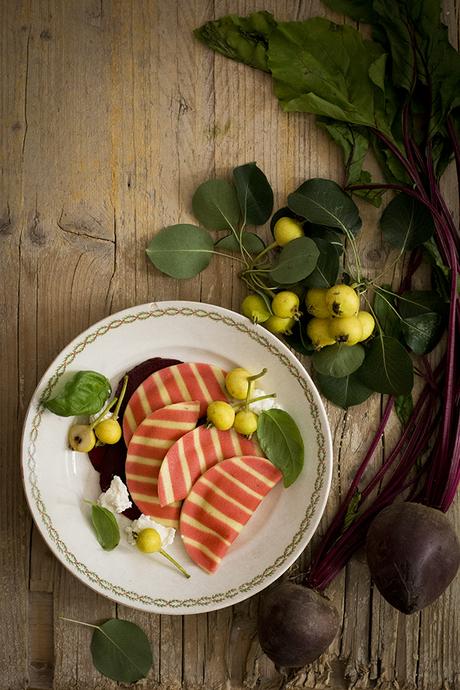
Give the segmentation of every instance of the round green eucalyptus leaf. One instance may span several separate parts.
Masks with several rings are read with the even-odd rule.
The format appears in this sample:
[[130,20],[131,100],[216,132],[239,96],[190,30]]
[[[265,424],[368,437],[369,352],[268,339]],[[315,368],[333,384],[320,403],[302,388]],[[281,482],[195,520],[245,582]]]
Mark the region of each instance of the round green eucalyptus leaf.
[[133,683],[147,676],[153,662],[151,647],[148,639],[143,630],[135,624],[125,620],[117,619],[110,619],[96,629],[93,634],[91,644],[91,652],[94,665],[103,675],[116,681],[126,683]]
[[411,250],[422,244],[432,236],[434,231],[434,223],[431,213],[422,203],[410,196],[400,192],[386,207],[380,219],[380,225],[384,239],[389,244],[403,250]]
[[147,256],[156,268],[169,276],[179,279],[185,279],[193,277],[206,268],[210,262],[214,251],[213,239],[206,230],[190,224],[179,224],[163,228],[153,237],[146,250]]
[[328,288],[335,285],[339,272],[339,256],[334,246],[326,240],[314,237],[314,241],[319,251],[319,255],[316,266],[312,272],[303,282],[307,288]]
[[343,344],[336,344],[328,346],[317,352],[315,352],[312,358],[312,362],[315,369],[319,374],[336,378],[341,378],[349,375],[359,369],[363,362],[365,357],[365,350],[361,345],[347,346]]
[[233,177],[237,192],[237,195],[242,215],[247,225],[262,225],[268,221],[273,210],[274,197],[271,186],[262,170],[254,162],[235,167],[233,173]]
[[[265,247],[265,243],[256,233],[250,232],[243,232],[241,238],[244,248],[251,254],[259,254]],[[234,253],[240,253],[240,246],[239,242],[233,233],[232,233],[218,240],[214,245],[216,249],[228,251]]]
[[338,184],[331,180],[318,178],[313,178],[305,182],[294,192],[288,196],[288,204],[292,211],[298,214],[313,224],[322,225],[339,230],[345,234],[356,234],[360,229],[362,224],[358,208],[350,196],[343,191]]
[[339,378],[318,373],[316,373],[315,379],[320,391],[329,401],[342,408],[347,409],[352,406],[359,405],[370,397],[373,391],[363,384],[359,378],[358,371],[347,376]]
[[240,209],[237,194],[234,185],[223,179],[213,179],[205,182],[200,185],[195,192],[192,199],[192,204],[193,212],[198,221],[205,227],[212,230],[236,229],[240,218]]
[[290,242],[283,247],[278,257],[277,263],[270,272],[270,278],[280,285],[289,285],[304,279],[314,270],[320,253],[315,243],[312,239],[305,237],[300,237]]
[[413,367],[409,355],[399,341],[392,337],[384,336],[379,336],[372,341],[363,364],[359,371],[359,376],[364,385],[377,392],[389,394],[396,396],[409,394],[413,386]]

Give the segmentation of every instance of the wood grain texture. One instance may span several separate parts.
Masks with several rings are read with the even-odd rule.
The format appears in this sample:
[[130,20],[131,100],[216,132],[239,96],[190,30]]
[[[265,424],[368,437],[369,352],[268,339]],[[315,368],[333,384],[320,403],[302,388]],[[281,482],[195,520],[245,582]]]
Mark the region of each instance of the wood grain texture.
[[[217,612],[181,617],[151,615],[116,605],[82,585],[54,559],[31,523],[21,488],[18,439],[27,403],[43,371],[66,343],[94,321],[132,304],[169,299],[199,300],[237,309],[244,291],[230,265],[218,257],[202,276],[180,283],[157,273],[145,258],[144,247],[157,229],[174,222],[191,220],[191,196],[198,183],[214,175],[224,175],[233,166],[256,159],[274,185],[276,205],[283,205],[287,194],[308,176],[323,176],[342,181],[342,156],[308,115],[282,113],[274,97],[269,77],[209,52],[191,37],[191,29],[218,15],[269,9],[281,20],[321,15],[344,21],[314,0],[7,0],[0,0],[1,61],[0,140],[0,301],[2,378],[0,382],[1,464],[4,478],[0,485],[0,610],[5,635],[0,650],[0,688],[86,689],[119,687],[93,670],[89,648],[90,630],[61,620],[61,616],[96,622],[116,615],[143,626],[152,643],[154,662],[150,675],[140,687],[195,690],[309,688],[336,690],[347,687],[411,690],[453,690],[460,687],[459,647],[460,585],[458,579],[438,602],[422,613],[408,618],[392,610],[372,587],[363,556],[360,552],[326,591],[341,614],[341,632],[326,655],[306,669],[283,677],[261,652],[256,635],[257,597]],[[380,418],[383,402],[375,395],[368,403],[347,413],[326,404],[336,449],[331,499],[315,539],[316,543],[337,506]],[[364,226],[360,249],[366,274],[378,275],[389,256],[375,230],[378,212],[361,203]],[[444,12],[453,43],[458,47],[460,10],[457,0],[444,0]],[[394,420],[373,462],[380,464],[399,430]],[[445,192],[458,216],[454,176],[446,175]],[[309,547],[290,572],[293,579],[308,566]],[[448,515],[459,530],[460,508],[458,500]]]

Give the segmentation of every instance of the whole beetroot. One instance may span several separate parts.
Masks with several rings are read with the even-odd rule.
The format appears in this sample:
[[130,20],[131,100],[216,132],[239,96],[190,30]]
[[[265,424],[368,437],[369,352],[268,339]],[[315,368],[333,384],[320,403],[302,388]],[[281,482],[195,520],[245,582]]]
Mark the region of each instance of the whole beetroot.
[[258,636],[263,651],[277,666],[292,667],[300,667],[312,662],[328,648],[337,634],[339,621],[338,612],[330,602],[318,593],[303,586],[284,581],[262,597],[258,617]]
[[389,506],[379,513],[368,530],[366,547],[368,564],[374,581],[382,596],[393,606],[404,613],[409,614],[419,611],[439,597],[454,578],[460,565],[460,543],[450,523],[441,511],[417,503],[405,502]]

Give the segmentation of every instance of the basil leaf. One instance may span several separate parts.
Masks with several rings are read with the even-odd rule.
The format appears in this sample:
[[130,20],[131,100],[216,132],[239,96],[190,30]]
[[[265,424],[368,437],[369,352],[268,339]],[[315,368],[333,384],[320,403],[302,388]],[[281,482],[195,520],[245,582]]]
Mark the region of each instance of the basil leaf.
[[[242,244],[247,251],[252,254],[257,254],[265,248],[265,244],[261,238],[256,233],[248,232],[242,232]],[[214,246],[219,250],[223,250],[235,253],[240,253],[240,245],[233,232],[217,241]]]
[[302,283],[308,288],[327,288],[333,286],[336,282],[339,271],[339,256],[335,247],[330,242],[316,237],[314,241],[319,251],[319,255],[316,266],[312,272]]
[[120,539],[120,530],[116,519],[113,513],[109,510],[95,503],[92,504],[91,518],[93,527],[98,541],[104,550],[110,551],[118,546]]
[[408,393],[410,394],[397,396],[395,400],[395,411],[402,425],[405,426],[407,423],[412,413],[413,409],[413,401],[412,394]]
[[288,413],[282,410],[272,409],[262,413],[259,417],[257,432],[259,443],[266,457],[282,472],[284,486],[288,487],[296,480],[303,468],[304,462],[304,444],[299,430],[296,423]]
[[268,221],[273,210],[273,205],[274,201],[273,192],[267,178],[260,168],[253,162],[234,168],[233,173],[233,177],[236,188],[239,203],[244,220],[247,225],[262,225]]
[[413,386],[413,367],[410,357],[399,341],[394,338],[386,336],[376,337],[373,341],[372,341],[365,360],[359,371],[359,376],[362,382],[372,390],[397,396],[410,394]]
[[101,409],[104,403],[111,394],[111,385],[108,379],[100,373],[92,371],[80,371],[73,376],[65,385],[63,389],[55,395],[55,397],[47,400],[43,403],[46,408],[57,415],[66,417],[70,416],[95,414]]
[[319,351],[314,353],[312,360],[313,366],[318,373],[336,378],[341,378],[349,375],[359,369],[363,362],[365,357],[365,350],[361,345],[347,346],[340,344],[328,346]]
[[430,211],[419,201],[401,192],[386,207],[380,219],[380,225],[384,239],[388,243],[404,251],[413,249],[421,245],[433,235],[434,229],[434,223]]
[[359,405],[370,397],[373,391],[363,384],[358,375],[358,371],[347,376],[339,378],[318,373],[316,374],[315,379],[320,391],[329,401],[342,408],[347,409],[352,406]]
[[194,277],[208,266],[214,253],[212,236],[205,230],[191,224],[178,224],[161,229],[153,238],[146,249],[147,256],[156,268],[173,278],[184,279]]
[[396,296],[392,294],[390,285],[381,285],[389,292],[376,290],[373,307],[374,312],[380,326],[384,334],[388,336],[398,338],[401,332],[401,321],[396,308]]
[[305,182],[293,193],[288,196],[288,205],[292,210],[312,223],[338,229],[345,234],[351,233],[355,234],[360,230],[362,222],[356,204],[334,181],[320,178],[313,178]]
[[135,624],[125,620],[115,619],[109,619],[94,631],[91,642],[91,652],[94,665],[98,671],[107,677],[119,682],[128,683],[133,683],[147,676],[153,661],[151,648],[148,638],[142,629]]
[[319,255],[319,251],[315,243],[312,239],[305,237],[300,237],[290,242],[283,247],[279,255],[277,263],[269,274],[271,279],[282,285],[290,285],[306,278],[315,268]]
[[368,23],[371,23],[377,18],[372,8],[372,1],[368,0],[323,0],[324,4],[335,12],[346,15],[357,21]]
[[212,230],[222,230],[232,228],[237,229],[240,216],[240,210],[237,196],[235,188],[231,183],[223,179],[213,179],[205,182],[200,185],[195,192],[192,199],[192,204],[193,212],[198,221],[206,228]]

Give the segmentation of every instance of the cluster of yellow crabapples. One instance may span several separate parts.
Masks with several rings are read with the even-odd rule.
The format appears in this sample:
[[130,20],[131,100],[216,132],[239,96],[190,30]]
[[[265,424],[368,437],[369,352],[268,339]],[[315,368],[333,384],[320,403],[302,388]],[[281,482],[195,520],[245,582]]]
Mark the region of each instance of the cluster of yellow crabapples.
[[274,393],[250,399],[253,382],[265,375],[267,370],[263,369],[260,373],[253,375],[246,369],[239,367],[230,371],[226,376],[225,383],[226,389],[230,397],[237,401],[234,405],[224,401],[214,401],[207,406],[207,417],[208,423],[223,431],[233,428],[236,432],[249,437],[256,432],[258,424],[258,417],[256,413],[249,409],[250,404],[264,399],[277,397]]
[[[352,346],[369,338],[375,327],[374,317],[368,312],[360,309],[360,297],[353,288],[344,284],[338,284],[328,288],[312,288],[307,291],[305,298],[306,311],[314,317],[307,322],[306,332],[316,350],[337,343]],[[266,301],[258,294],[249,295],[242,301],[241,312],[254,322],[261,324],[273,333],[279,335],[290,334],[295,323],[301,316],[299,295],[289,290],[277,292],[271,301],[270,310]],[[283,246],[289,242],[304,235],[301,223],[292,218],[284,217],[278,220],[274,228],[275,240],[279,246]]]

